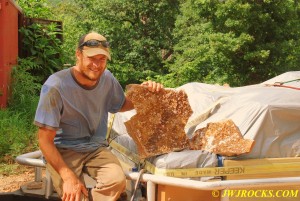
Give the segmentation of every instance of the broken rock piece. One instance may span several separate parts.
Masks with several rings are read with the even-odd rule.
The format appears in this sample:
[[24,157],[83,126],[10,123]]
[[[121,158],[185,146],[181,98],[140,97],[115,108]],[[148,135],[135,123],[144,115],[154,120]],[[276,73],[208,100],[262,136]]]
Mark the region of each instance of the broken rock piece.
[[190,148],[198,150],[206,150],[210,152],[224,156],[234,156],[250,152],[254,144],[254,141],[249,139],[243,139],[243,137],[239,130],[236,126],[232,120],[225,120],[227,121],[213,123],[209,123],[206,128],[198,129],[190,141]]
[[183,91],[177,91],[169,89],[162,89],[158,92],[151,92],[143,86],[139,85],[129,85],[127,88],[127,96],[132,102],[137,112],[129,121],[125,122],[125,125],[129,134],[133,139],[137,145],[138,152],[141,158],[145,158],[188,148],[189,144],[188,139],[184,130],[185,125],[192,113],[192,110],[189,104],[187,94]]

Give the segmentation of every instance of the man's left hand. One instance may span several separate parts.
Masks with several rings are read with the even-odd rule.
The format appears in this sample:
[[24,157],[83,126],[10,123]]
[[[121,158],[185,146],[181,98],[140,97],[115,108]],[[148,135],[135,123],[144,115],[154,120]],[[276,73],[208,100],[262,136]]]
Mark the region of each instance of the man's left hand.
[[140,85],[147,87],[149,91],[153,92],[157,92],[161,90],[163,87],[163,85],[159,83],[154,82],[154,81],[149,80],[144,82]]

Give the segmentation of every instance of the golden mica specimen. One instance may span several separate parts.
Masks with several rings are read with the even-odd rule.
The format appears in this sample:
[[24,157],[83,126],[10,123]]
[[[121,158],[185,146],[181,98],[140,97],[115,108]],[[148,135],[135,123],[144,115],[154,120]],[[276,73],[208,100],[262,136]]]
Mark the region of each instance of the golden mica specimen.
[[132,102],[137,113],[129,120],[125,124],[128,132],[135,142],[137,146],[138,153],[141,158],[145,158],[175,151],[184,149],[189,147],[189,141],[184,130],[184,128],[188,120],[192,113],[192,110],[188,101],[187,94],[183,91],[178,91],[170,89],[162,89],[158,92],[151,92],[144,86],[132,84],[127,86],[127,96]]
[[234,156],[246,153],[249,153],[252,149],[254,145],[254,140],[244,139],[241,133],[238,128],[231,119],[218,122],[210,123],[204,128],[196,130],[190,142],[190,148],[196,150],[206,150],[210,152],[224,156]]

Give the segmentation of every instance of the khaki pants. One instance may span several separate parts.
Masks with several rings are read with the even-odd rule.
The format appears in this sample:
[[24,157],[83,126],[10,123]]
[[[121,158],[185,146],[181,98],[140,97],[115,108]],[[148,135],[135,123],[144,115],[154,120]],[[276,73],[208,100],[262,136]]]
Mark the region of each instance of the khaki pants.
[[[114,201],[118,199],[120,195],[125,189],[125,183],[126,179],[124,173],[118,160],[108,149],[102,147],[95,151],[90,153],[79,153],[71,150],[65,149],[58,149],[67,165],[69,166],[80,179],[84,184],[83,173],[87,173],[91,177],[96,180],[97,184],[91,191],[92,198],[88,199],[95,201]],[[54,188],[55,188],[59,196],[62,197],[62,180],[59,174],[55,171],[51,165],[47,163],[46,167],[50,174],[53,181]],[[82,196],[82,201],[89,200],[83,196]]]

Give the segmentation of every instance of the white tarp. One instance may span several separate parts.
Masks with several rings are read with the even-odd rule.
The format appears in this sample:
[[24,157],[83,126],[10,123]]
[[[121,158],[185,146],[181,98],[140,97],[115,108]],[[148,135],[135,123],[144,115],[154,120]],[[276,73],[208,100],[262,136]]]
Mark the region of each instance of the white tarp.
[[[240,130],[245,139],[252,139],[256,141],[251,153],[239,156],[241,158],[263,158],[292,157],[300,155],[300,90],[286,88],[282,87],[266,86],[266,84],[273,84],[276,82],[286,82],[291,80],[300,79],[300,71],[284,73],[261,84],[235,88],[221,87],[223,86],[208,85],[200,83],[192,83],[179,87],[187,92],[191,106],[192,106],[194,113],[191,119],[201,114],[201,110],[205,110],[205,108],[217,101],[223,99],[219,107],[215,108],[207,119],[197,125],[195,130],[206,126],[210,122],[217,122],[226,119],[232,119]],[[284,84],[285,86],[300,87],[300,80]],[[190,130],[188,133],[191,134]]]
[[[189,119],[190,127],[186,127],[186,132],[189,137],[198,129],[205,127],[209,122],[218,122],[227,119],[231,119],[240,130],[245,139],[252,139],[256,141],[251,153],[238,156],[238,158],[260,158],[295,157],[300,155],[300,90],[281,87],[267,86],[265,84],[273,84],[276,82],[285,82],[300,78],[300,71],[286,73],[269,80],[260,84],[234,88],[220,86],[201,83],[189,83],[178,88],[175,90],[183,90],[187,93],[189,101],[194,113]],[[217,166],[217,159],[216,155],[205,151],[195,150],[186,150],[179,152],[174,152],[152,158],[154,164],[160,168],[179,168],[210,167]],[[128,120],[134,115],[135,111],[118,113],[115,118],[112,137],[119,143],[136,153],[136,149],[135,144],[128,134],[125,127],[124,122]],[[300,81],[295,81],[284,84],[289,86],[300,87]],[[194,120],[198,118],[198,122]]]

